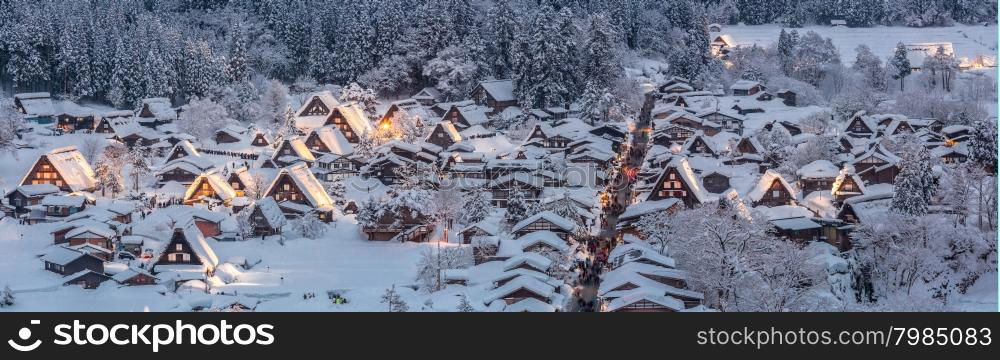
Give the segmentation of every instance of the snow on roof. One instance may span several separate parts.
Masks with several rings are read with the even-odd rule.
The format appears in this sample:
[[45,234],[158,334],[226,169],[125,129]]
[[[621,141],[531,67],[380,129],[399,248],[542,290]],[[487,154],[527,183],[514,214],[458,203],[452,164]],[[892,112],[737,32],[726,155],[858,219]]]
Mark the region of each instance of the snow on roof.
[[115,282],[122,283],[139,275],[145,275],[153,278],[158,280],[158,278],[147,271],[133,266],[130,266],[125,270],[118,273],[111,277]]
[[525,289],[550,300],[556,292],[554,286],[530,276],[519,276],[504,284],[488,292],[483,299],[483,303],[487,304],[511,294],[521,289]]
[[496,135],[495,131],[487,129],[480,124],[476,124],[460,132],[460,135],[467,138],[488,137]]
[[425,87],[419,91],[419,92],[412,96],[413,99],[425,99],[437,101],[439,99],[441,99],[441,95],[440,91],[433,87]]
[[839,173],[839,169],[831,162],[827,160],[816,160],[802,167],[796,172],[801,179],[823,179],[836,177]]
[[760,86],[760,82],[756,81],[746,80],[739,80],[729,87],[733,90],[749,90],[756,86]]
[[347,139],[340,130],[333,126],[325,126],[314,131],[319,139],[321,141],[325,144],[332,154],[346,156],[353,154],[354,150],[353,146]]
[[[451,121],[442,121],[437,125],[442,128],[449,137],[455,142],[460,142],[462,139],[462,137],[454,125]],[[480,126],[479,124],[475,126]]]
[[619,220],[627,220],[641,217],[648,214],[664,211],[676,206],[681,203],[681,200],[677,198],[670,198],[666,199],[653,201],[644,201],[629,205],[619,217]]
[[[316,160],[314,156],[305,143],[303,138],[300,136],[296,136],[284,140],[284,142],[288,144],[290,148],[295,154],[295,156],[301,159],[309,161],[314,161]],[[274,152],[275,159],[279,158],[286,155],[279,152]],[[279,146],[279,149],[283,147],[284,146]]]
[[337,108],[343,116],[345,120],[358,135],[374,132],[374,128],[368,119],[362,107],[358,104],[353,102],[348,104],[342,105]]
[[61,246],[56,246],[42,256],[41,260],[58,265],[64,266],[76,260],[81,257],[88,256],[93,256],[88,254]]
[[645,260],[649,262],[655,263],[667,268],[672,268],[676,265],[674,259],[651,249],[647,244],[633,243],[616,246],[609,255],[609,258],[614,259],[619,265],[639,260]]
[[[160,168],[157,172],[157,174],[162,174],[175,169],[181,169],[194,174],[200,174],[208,171],[215,167],[215,165],[211,160],[198,156],[188,156],[172,160]],[[187,189],[185,187],[181,192]]]
[[801,206],[785,205],[771,207],[770,208],[762,206],[754,208],[763,214],[768,219],[778,219],[796,217],[810,217],[813,215],[809,209]]
[[479,229],[491,236],[499,234],[499,225],[496,220],[485,219],[483,220],[467,226],[459,232],[464,232],[468,230]]
[[96,116],[98,111],[88,107],[79,105],[69,100],[56,100],[52,101],[55,112],[54,115],[66,115],[76,117],[81,117]]
[[617,297],[607,303],[606,311],[612,312],[629,305],[645,300],[665,307],[674,311],[680,311],[684,309],[684,302],[670,296],[664,295],[662,291],[657,291],[656,289],[639,287],[639,288],[624,291]]
[[716,44],[724,45],[730,47],[736,46],[737,44],[733,37],[731,35],[727,34],[720,34],[714,38],[713,43],[718,43]]
[[152,114],[154,119],[161,120],[171,120],[176,118],[177,116],[176,110],[174,110],[169,99],[160,97],[162,98],[151,98],[143,99],[142,102],[143,106],[147,108]]
[[799,195],[797,189],[791,186],[780,174],[775,171],[768,169],[759,179],[756,186],[746,195],[754,202],[760,201],[771,187],[774,181],[779,181],[791,195],[793,199],[798,199]]
[[679,296],[698,299],[703,299],[704,295],[699,292],[674,287],[649,278],[633,271],[613,271],[605,274],[602,278],[598,291],[599,295],[606,298],[623,296],[628,293],[622,290],[614,290],[617,288],[630,283],[640,288],[645,288],[663,294],[674,296]]
[[806,217],[793,217],[795,218],[773,219],[769,222],[777,228],[782,230],[795,231],[812,229],[816,229],[822,226]]
[[90,254],[97,253],[111,254],[113,252],[106,248],[93,244],[85,242],[77,245],[72,246],[68,246],[68,248],[74,250]]
[[261,213],[265,218],[265,219],[270,226],[276,228],[283,226],[287,223],[287,219],[276,201],[270,197],[265,197],[256,201],[254,205]]
[[176,143],[173,150],[172,148],[171,153],[173,153],[178,147],[183,149],[188,156],[201,156],[200,152],[197,149],[190,141],[186,140],[182,140]]
[[[87,161],[74,145],[55,149],[44,155],[62,177],[68,187],[73,191],[88,191],[96,188],[97,182],[95,178],[95,173]],[[21,184],[24,185],[30,172],[22,178]],[[36,162],[41,161],[41,156]],[[29,168],[34,168],[34,164]]]
[[550,231],[545,230],[543,231],[538,231],[527,234],[515,240],[520,246],[522,250],[538,244],[544,244],[553,248],[561,252],[566,252],[571,248],[558,235]]
[[680,175],[682,181],[684,181],[692,193],[701,204],[709,200],[709,193],[702,186],[696,175],[694,173],[687,157],[674,157],[664,169],[660,177],[666,176],[669,169],[676,169]]
[[502,308],[504,312],[553,312],[558,309],[553,305],[534,298],[524,298],[512,304],[506,305]]
[[518,254],[509,258],[503,262],[503,270],[507,271],[512,270],[522,265],[526,264],[536,269],[543,271],[547,270],[552,264],[552,260],[540,254],[532,252],[528,252],[524,253]]
[[824,190],[822,191],[814,191],[808,194],[803,200],[802,205],[806,207],[811,211],[815,212],[819,216],[825,218],[835,218],[838,210],[834,202],[834,198],[829,190]]
[[513,81],[508,79],[509,80],[499,80],[483,81],[479,83],[484,89],[496,101],[514,101],[516,98],[513,93]]
[[[855,172],[854,166],[846,165],[840,171],[832,186],[833,195],[857,193],[860,194],[864,194],[867,192],[863,181]],[[847,192],[841,191],[841,187],[847,177],[850,177],[858,188],[857,191],[851,192]]]
[[202,181],[206,181],[218,197],[223,201],[231,200],[236,197],[236,192],[229,183],[216,172],[212,171],[200,175],[194,180],[185,193],[184,198],[188,200],[192,200],[195,193],[198,191]]
[[111,239],[118,234],[113,230],[105,226],[86,225],[77,227],[70,231],[65,234],[66,239],[76,238],[89,233],[90,234],[99,236],[106,239]]
[[26,115],[39,117],[55,115],[56,112],[51,99],[49,93],[25,93],[21,94],[15,94],[14,98],[19,101]]
[[[535,174],[523,172],[516,172],[504,175],[498,177],[489,183],[488,187],[492,188],[500,186],[510,181],[530,186],[532,188],[539,189],[544,187],[544,179]],[[487,167],[493,168],[493,161],[490,161],[487,165]]]
[[519,222],[513,227],[511,228],[511,232],[516,232],[541,219],[547,220],[554,225],[568,232],[572,232],[576,229],[576,225],[573,221],[560,216],[551,211],[543,211]]
[[74,195],[48,195],[43,198],[41,204],[44,206],[55,206],[78,207],[83,206],[84,202],[86,201],[86,197],[82,196]]
[[[318,99],[320,101],[325,105],[327,109],[331,110],[340,105],[340,102],[336,98],[331,91],[323,91],[311,94],[306,101],[304,101],[296,113],[298,115],[306,112],[308,107],[314,99]],[[323,115],[324,120],[327,113]]]
[[5,196],[9,195],[14,192],[19,192],[24,195],[30,197],[43,195],[48,194],[57,193],[60,191],[58,187],[52,184],[29,184],[27,185],[22,185],[7,193]]
[[302,192],[311,206],[315,208],[333,207],[333,201],[321,184],[307,166],[303,163],[298,163],[291,166],[281,169],[279,173],[268,188],[266,193],[270,193],[274,188],[283,175],[288,175]]
[[492,111],[492,108],[477,105],[459,106],[456,105],[457,110],[466,121],[471,125],[483,124],[487,123],[489,119],[488,112]]

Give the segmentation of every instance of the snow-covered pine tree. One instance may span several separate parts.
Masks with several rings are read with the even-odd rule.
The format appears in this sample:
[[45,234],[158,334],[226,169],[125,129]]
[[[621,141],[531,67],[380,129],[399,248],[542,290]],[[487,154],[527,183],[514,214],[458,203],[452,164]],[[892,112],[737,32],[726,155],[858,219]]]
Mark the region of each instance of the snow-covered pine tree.
[[324,187],[327,192],[334,201],[336,203],[343,203],[346,190],[345,179],[341,177],[338,177],[331,181],[325,182]]
[[373,199],[369,199],[362,202],[356,214],[356,220],[361,227],[366,227],[374,225],[380,219],[385,208],[383,204]]
[[140,189],[140,180],[152,172],[151,165],[149,161],[150,152],[148,148],[139,144],[138,144],[131,149],[129,151],[127,159],[130,166],[129,175],[132,179],[133,185],[133,189],[137,194]]
[[793,58],[797,44],[797,35],[792,35],[797,32],[793,29],[791,33],[787,32],[783,28],[779,34],[779,38],[777,44],[777,56],[781,64],[781,70],[786,75],[791,75]]
[[918,216],[926,214],[936,188],[936,181],[930,163],[930,155],[925,146],[916,145],[909,147],[908,151],[903,152],[900,164],[900,171],[896,178],[891,208],[894,212],[905,215]]
[[15,110],[13,98],[3,96],[4,94],[0,93],[0,153],[7,152],[14,154],[17,148],[15,145],[16,140],[19,139],[19,130],[23,129],[26,125],[24,119],[24,115]]
[[463,293],[459,297],[459,303],[457,307],[458,312],[474,312],[475,310],[471,304],[469,300],[467,295]]
[[408,306],[406,302],[402,300],[399,294],[395,289],[395,284],[390,288],[386,289],[380,300],[380,303],[387,304],[389,312],[408,312],[409,310]]
[[12,291],[9,286],[10,285],[5,285],[2,291],[0,291],[0,307],[9,307],[15,305],[15,298]]
[[374,91],[363,87],[356,82],[352,82],[341,90],[340,100],[343,102],[355,102],[364,110],[370,121],[374,121],[378,118],[377,109],[378,102],[377,97]]
[[808,31],[798,42],[798,46],[793,59],[793,75],[798,79],[817,86],[823,78],[828,65],[836,64],[840,64],[840,57],[836,47],[833,44],[831,39],[822,37],[814,31]]
[[534,207],[533,204],[529,204],[525,197],[523,189],[516,188],[510,190],[510,196],[508,200],[504,221],[510,225],[513,225],[534,214],[530,213]]
[[885,68],[882,67],[881,59],[873,53],[869,47],[865,44],[860,44],[855,50],[857,55],[855,61],[851,67],[863,76],[867,85],[873,89],[881,91],[886,91],[886,79]]
[[465,199],[463,207],[463,212],[464,214],[461,220],[466,224],[469,225],[476,223],[483,220],[490,215],[493,210],[492,202],[490,198],[491,193],[481,189],[473,189],[465,194]]
[[184,107],[178,118],[177,125],[178,129],[193,136],[203,139],[208,139],[213,137],[216,131],[224,127],[224,121],[230,117],[225,107],[207,98],[202,99],[195,97]]
[[495,78],[502,79],[509,78],[514,68],[514,61],[512,52],[515,41],[516,30],[519,25],[509,0],[497,0],[488,11],[486,31],[489,45],[487,49],[489,59],[493,59],[489,63],[492,74]]
[[590,15],[590,23],[587,33],[587,39],[584,45],[582,71],[584,77],[587,81],[589,86],[594,86],[598,88],[610,88],[622,77],[622,68],[613,44],[614,34],[607,17],[603,14]]
[[265,129],[273,129],[275,124],[282,123],[285,119],[285,112],[288,107],[288,87],[278,80],[274,79],[267,82],[260,100],[258,126]]
[[900,91],[904,91],[905,78],[911,74],[912,70],[911,65],[907,56],[907,50],[905,46],[901,41],[896,46],[892,57],[888,60],[887,65],[891,66],[891,74],[893,78],[900,81]]
[[985,120],[976,123],[974,132],[972,138],[969,143],[969,159],[983,166],[986,171],[996,176],[997,168],[997,125],[995,121]]
[[234,24],[231,28],[229,35],[229,52],[226,65],[226,74],[230,82],[234,84],[242,83],[250,80],[250,71],[247,58],[247,49],[245,36],[243,28],[240,24]]

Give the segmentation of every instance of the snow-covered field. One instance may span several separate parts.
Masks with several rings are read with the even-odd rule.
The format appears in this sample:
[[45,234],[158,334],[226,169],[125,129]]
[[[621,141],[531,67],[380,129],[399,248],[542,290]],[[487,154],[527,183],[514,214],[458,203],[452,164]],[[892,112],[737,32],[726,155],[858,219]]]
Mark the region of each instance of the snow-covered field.
[[[995,56],[997,47],[997,26],[981,26],[959,25],[948,27],[938,27],[922,28],[877,26],[872,28],[848,28],[812,25],[797,29],[800,35],[812,30],[825,38],[829,37],[838,49],[844,63],[850,65],[856,57],[855,48],[862,43],[868,45],[874,53],[887,57],[899,42],[907,44],[951,42],[957,58],[972,58],[976,56]],[[721,33],[730,35],[741,46],[767,46],[777,41],[782,26],[773,25],[739,26],[724,26]]]
[[[213,291],[228,294],[209,297],[198,290],[181,290],[176,293],[164,292],[160,286],[121,287],[110,281],[95,290],[85,290],[76,286],[60,286],[61,276],[42,269],[42,262],[33,255],[40,254],[52,245],[47,225],[23,226],[11,219],[0,220],[0,246],[8,256],[0,264],[0,284],[8,284],[16,293],[18,304],[14,311],[186,311],[193,304],[208,301],[218,303],[238,298],[254,302],[260,301],[257,311],[386,311],[379,300],[386,289],[394,285],[406,301],[415,306],[424,302],[423,296],[405,287],[413,283],[420,253],[437,245],[430,243],[402,243],[371,242],[362,239],[351,218],[345,218],[325,238],[288,240],[283,246],[274,240],[238,242],[212,242],[212,246],[222,259],[237,256],[262,260],[256,266],[237,275],[234,282],[213,287]],[[327,298],[327,291],[337,291],[349,300],[347,304],[334,305]],[[317,297],[303,300],[304,293],[315,293]]]

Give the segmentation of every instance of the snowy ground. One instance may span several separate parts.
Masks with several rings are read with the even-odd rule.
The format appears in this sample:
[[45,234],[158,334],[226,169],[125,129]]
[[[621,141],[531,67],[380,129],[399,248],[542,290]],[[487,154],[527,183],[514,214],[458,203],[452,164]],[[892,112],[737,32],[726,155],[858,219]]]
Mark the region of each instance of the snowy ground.
[[[84,290],[74,286],[59,286],[61,276],[44,270],[41,261],[34,257],[52,246],[47,225],[22,226],[9,219],[0,221],[0,245],[8,256],[0,264],[0,284],[8,284],[16,292],[17,304],[11,311],[188,311],[191,304],[209,299],[217,304],[233,298],[233,294],[255,302],[259,300],[258,311],[386,311],[379,299],[386,289],[395,285],[413,312],[419,310],[427,297],[404,287],[414,284],[416,265],[422,251],[433,249],[437,244],[371,242],[362,239],[352,218],[344,218],[325,238],[288,240],[283,246],[272,240],[253,240],[245,242],[212,242],[213,247],[223,260],[236,256],[262,260],[256,266],[237,275],[235,282],[214,287],[214,292],[224,292],[228,295],[208,296],[198,290],[181,290],[177,293],[164,292],[161,286],[119,287],[110,280],[95,290]],[[334,306],[327,298],[327,291],[338,291],[350,302]],[[456,308],[449,301],[442,301],[440,310],[447,311]],[[303,300],[303,293],[316,293],[316,298]]]
[[[957,59],[964,57],[971,58],[980,55],[994,57],[996,53],[998,39],[996,26],[981,26],[959,25],[948,27],[914,28],[908,27],[891,27],[881,26],[870,28],[845,28],[815,25],[797,29],[800,35],[812,30],[824,37],[829,37],[838,49],[844,63],[850,66],[856,56],[854,49],[861,44],[867,44],[875,54],[888,56],[899,41],[906,44],[952,42]],[[767,46],[777,41],[782,27],[778,25],[758,25],[756,26],[724,26],[721,33],[730,35],[740,46]]]

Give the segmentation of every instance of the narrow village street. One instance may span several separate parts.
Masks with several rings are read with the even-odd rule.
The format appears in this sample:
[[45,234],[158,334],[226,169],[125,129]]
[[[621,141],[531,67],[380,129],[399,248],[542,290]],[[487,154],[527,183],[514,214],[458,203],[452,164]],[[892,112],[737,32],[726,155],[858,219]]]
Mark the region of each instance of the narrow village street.
[[609,260],[598,255],[602,253],[606,256],[616,244],[618,218],[631,202],[632,186],[635,180],[635,171],[641,167],[648,139],[646,130],[650,125],[650,114],[655,98],[648,96],[631,133],[631,140],[629,147],[625,150],[624,161],[619,165],[617,174],[608,188],[611,196],[605,211],[601,231],[595,239],[597,243],[587,250],[593,249],[597,251],[588,251],[589,256],[582,273],[577,288],[576,297],[571,305],[571,311],[581,312],[599,311],[598,290],[600,286],[600,277],[604,263]]

